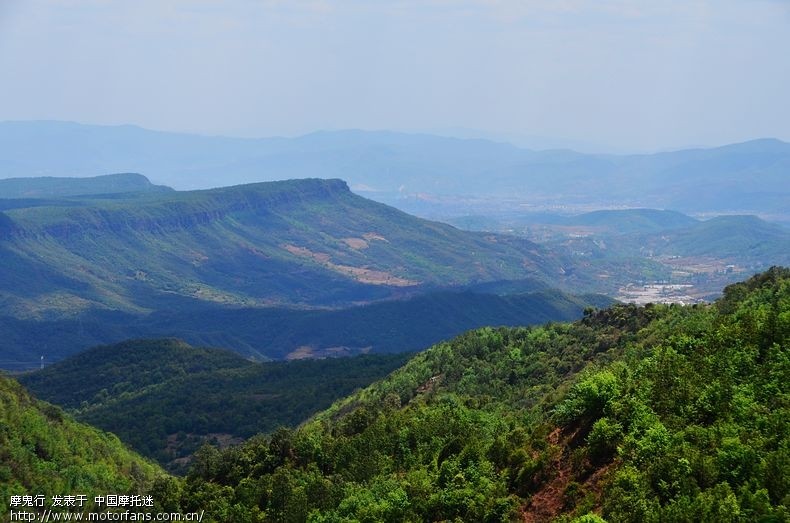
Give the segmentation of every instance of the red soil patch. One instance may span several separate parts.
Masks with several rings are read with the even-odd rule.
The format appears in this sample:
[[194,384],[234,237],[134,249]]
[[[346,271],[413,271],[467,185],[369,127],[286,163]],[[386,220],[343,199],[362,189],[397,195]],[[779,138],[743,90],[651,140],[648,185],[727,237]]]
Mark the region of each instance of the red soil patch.
[[598,468],[592,474],[586,475],[584,482],[579,475],[574,473],[571,461],[572,448],[568,444],[578,436],[579,428],[567,435],[563,436],[562,429],[557,427],[547,437],[547,441],[556,451],[552,464],[555,474],[553,478],[541,487],[521,510],[522,521],[529,523],[539,523],[551,521],[563,513],[565,506],[565,493],[568,486],[573,480],[579,482],[585,491],[594,493],[596,499],[600,501],[602,492],[603,482],[614,463],[610,463]]

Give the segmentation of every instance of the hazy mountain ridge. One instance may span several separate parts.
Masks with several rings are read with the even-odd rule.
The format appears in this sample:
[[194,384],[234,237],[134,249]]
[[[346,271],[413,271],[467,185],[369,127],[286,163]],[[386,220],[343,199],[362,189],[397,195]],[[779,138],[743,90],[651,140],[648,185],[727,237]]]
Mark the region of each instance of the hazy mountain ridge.
[[790,260],[790,229],[766,222],[755,216],[720,216],[703,221],[689,228],[680,228],[664,233],[662,238],[645,238],[645,245],[649,247],[662,243],[666,245],[660,248],[664,253],[683,256],[706,255],[733,259],[740,258],[762,259],[765,264],[787,264]]
[[698,220],[684,214],[674,211],[650,209],[630,209],[626,210],[601,210],[565,218],[560,223],[568,225],[586,225],[606,228],[608,232],[615,234],[626,234],[636,232],[659,231],[689,227],[697,224]]
[[571,215],[558,214],[547,212],[513,212],[507,211],[499,214],[459,216],[447,218],[447,222],[465,230],[496,232],[506,230],[512,233],[521,233],[523,228],[531,226],[579,226],[590,227],[597,232],[615,235],[634,233],[644,233],[693,226],[701,221],[677,211],[643,208],[634,209],[605,209]]
[[177,188],[214,187],[218,178],[232,184],[302,177],[343,178],[363,194],[410,211],[420,199],[453,196],[471,200],[482,197],[514,198],[539,204],[551,202],[568,204],[595,203],[604,208],[615,203],[634,206],[668,208],[684,211],[750,212],[789,214],[790,189],[786,187],[786,174],[790,166],[790,145],[774,139],[762,139],[707,149],[692,149],[645,155],[584,154],[566,150],[532,151],[502,143],[390,132],[346,131],[320,132],[294,138],[240,139],[155,132],[130,126],[105,127],[56,122],[0,122],[0,176],[67,175],[93,175],[132,170]]
[[[687,258],[704,256],[734,264],[756,264],[762,271],[774,264],[790,264],[790,228],[770,223],[752,215],[726,215],[703,220],[696,220],[678,213],[662,214],[665,218],[669,216],[669,220],[661,223],[642,220],[644,211],[602,211],[597,214],[601,219],[590,221],[587,215],[568,219],[567,223],[574,224],[591,225],[590,229],[580,231],[577,235],[583,238],[575,242],[571,239],[569,244],[598,242],[597,246],[589,248],[653,257],[676,257]],[[546,242],[546,246],[556,246],[556,241]]]

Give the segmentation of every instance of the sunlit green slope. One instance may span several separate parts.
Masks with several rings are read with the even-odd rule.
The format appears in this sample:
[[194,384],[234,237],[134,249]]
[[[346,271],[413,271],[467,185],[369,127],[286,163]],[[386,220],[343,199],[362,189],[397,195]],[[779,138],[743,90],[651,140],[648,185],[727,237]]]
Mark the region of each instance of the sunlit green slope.
[[710,306],[619,306],[589,314],[580,322],[519,329],[482,329],[434,346],[385,379],[341,401],[295,432],[283,431],[221,453],[208,447],[201,451],[178,503],[192,508],[206,492],[222,493],[211,515],[219,521],[572,521],[648,522],[655,521],[787,521],[790,502],[790,356],[790,270],[774,269],[728,288],[719,302]]
[[117,494],[140,495],[149,492],[156,479],[165,476],[162,470],[129,450],[116,437],[75,421],[58,407],[36,400],[12,379],[0,375],[0,500],[0,520],[7,517],[12,495],[43,495],[47,497],[84,494],[92,501],[94,495]]

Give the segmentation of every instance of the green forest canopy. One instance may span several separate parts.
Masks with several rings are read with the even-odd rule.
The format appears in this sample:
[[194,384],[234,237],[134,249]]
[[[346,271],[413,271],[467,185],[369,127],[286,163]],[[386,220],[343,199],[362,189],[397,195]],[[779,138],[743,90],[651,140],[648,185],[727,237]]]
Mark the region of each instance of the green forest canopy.
[[217,521],[505,521],[516,519],[531,521],[786,521],[790,514],[790,389],[790,270],[776,268],[726,289],[723,298],[711,306],[623,305],[589,313],[580,322],[529,328],[484,328],[434,346],[385,379],[341,401],[296,431],[283,430],[224,451],[203,447],[186,481],[175,480],[181,493],[171,501],[184,510],[197,509],[211,499],[210,515]]

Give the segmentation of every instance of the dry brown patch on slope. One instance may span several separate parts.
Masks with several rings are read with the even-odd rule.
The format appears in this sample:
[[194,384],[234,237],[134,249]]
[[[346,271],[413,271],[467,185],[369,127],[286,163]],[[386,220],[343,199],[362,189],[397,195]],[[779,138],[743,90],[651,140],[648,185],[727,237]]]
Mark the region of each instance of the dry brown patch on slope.
[[186,254],[192,265],[198,267],[204,264],[209,258],[205,253],[194,250],[189,250]]
[[553,479],[542,486],[539,491],[532,495],[530,502],[522,509],[522,521],[530,523],[549,522],[559,514],[564,505],[563,495],[571,478],[571,468],[564,449],[559,447],[561,428],[557,428],[548,435],[547,439],[555,453],[552,465],[555,472]]
[[249,253],[257,257],[264,259],[268,259],[271,257],[260,249],[252,245],[242,245],[242,249],[243,248]]
[[373,232],[369,232],[362,235],[365,240],[369,242],[376,240],[377,241],[382,241],[388,243],[389,243],[389,240],[388,240],[383,236],[377,233]]
[[340,346],[320,348],[311,346],[303,345],[286,355],[285,360],[318,359],[344,357],[352,356],[358,354],[367,354],[371,352],[373,346],[359,347],[354,347]]
[[324,265],[335,271],[350,276],[363,283],[375,285],[384,285],[402,287],[418,285],[421,282],[398,277],[384,271],[375,270],[342,265],[338,265],[331,263]]
[[303,345],[288,353],[285,357],[286,360],[293,360],[310,359],[315,357],[315,352],[314,348],[306,345]]
[[300,257],[313,259],[315,261],[321,263],[327,263],[331,258],[329,254],[323,253],[316,253],[304,247],[300,247],[289,244],[286,244],[281,246],[283,248],[292,254]]
[[362,283],[374,285],[383,285],[399,287],[415,286],[419,284],[419,281],[411,280],[393,275],[385,271],[370,269],[362,267],[356,267],[332,263],[330,255],[323,253],[316,253],[306,248],[295,246],[290,244],[286,244],[281,247],[297,256],[311,259],[328,269],[345,275],[353,278]]
[[352,238],[343,238],[342,241],[349,247],[355,250],[361,250],[369,248],[369,242],[362,238],[356,238],[350,237]]

